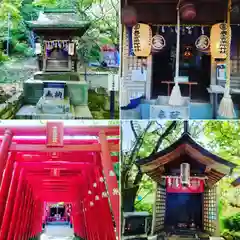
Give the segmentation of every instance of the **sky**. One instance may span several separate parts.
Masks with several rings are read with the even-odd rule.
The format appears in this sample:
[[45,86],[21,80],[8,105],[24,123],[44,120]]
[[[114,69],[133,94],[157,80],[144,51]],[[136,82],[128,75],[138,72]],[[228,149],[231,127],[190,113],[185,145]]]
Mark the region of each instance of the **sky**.
[[[122,150],[125,151],[129,150],[131,147],[132,143],[134,140],[134,136],[130,126],[130,121],[124,121],[126,122],[122,122],[122,140],[123,138],[122,145]],[[204,134],[200,135],[198,140],[206,144],[208,141],[208,139],[207,139]],[[142,121],[138,121],[138,125],[139,124],[143,127],[147,126],[148,120],[140,120]],[[162,120],[157,122],[161,122],[161,125],[165,125],[167,121],[166,120]],[[190,123],[191,125],[191,121],[189,121]]]

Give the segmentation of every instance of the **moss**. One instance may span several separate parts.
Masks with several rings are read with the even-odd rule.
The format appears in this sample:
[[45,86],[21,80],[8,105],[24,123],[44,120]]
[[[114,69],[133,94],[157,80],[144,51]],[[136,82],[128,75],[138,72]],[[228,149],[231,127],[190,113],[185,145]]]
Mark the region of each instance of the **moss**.
[[[107,94],[106,90],[102,88],[98,88],[97,91],[93,90],[89,90],[88,101],[88,105],[90,110],[92,114],[94,119],[110,119],[110,106],[109,97]],[[115,107],[114,115],[115,119],[118,119],[119,117],[119,107],[118,94],[116,94]]]

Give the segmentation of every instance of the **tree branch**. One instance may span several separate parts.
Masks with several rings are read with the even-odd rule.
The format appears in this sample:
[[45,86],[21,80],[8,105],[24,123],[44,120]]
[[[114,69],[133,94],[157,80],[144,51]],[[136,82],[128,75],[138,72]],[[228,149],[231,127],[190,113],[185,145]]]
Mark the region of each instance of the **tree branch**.
[[160,136],[155,147],[150,155],[150,156],[156,153],[158,150],[163,141],[172,131],[173,130],[175,129],[177,125],[177,121],[173,121],[163,134]]

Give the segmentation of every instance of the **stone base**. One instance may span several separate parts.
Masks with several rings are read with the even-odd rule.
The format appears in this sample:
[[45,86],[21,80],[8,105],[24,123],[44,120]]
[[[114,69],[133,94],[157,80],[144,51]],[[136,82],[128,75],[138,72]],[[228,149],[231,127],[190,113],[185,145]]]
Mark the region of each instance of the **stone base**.
[[37,110],[37,114],[43,114],[41,113],[48,114],[69,114],[71,108],[69,98],[63,99],[46,99],[43,97],[42,96],[36,106]]
[[39,113],[35,105],[25,105],[20,108],[16,115],[16,119],[46,119],[44,120],[53,119],[92,119],[92,116],[88,106],[74,106],[76,107],[71,106],[71,111],[70,113],[60,114],[51,114]]

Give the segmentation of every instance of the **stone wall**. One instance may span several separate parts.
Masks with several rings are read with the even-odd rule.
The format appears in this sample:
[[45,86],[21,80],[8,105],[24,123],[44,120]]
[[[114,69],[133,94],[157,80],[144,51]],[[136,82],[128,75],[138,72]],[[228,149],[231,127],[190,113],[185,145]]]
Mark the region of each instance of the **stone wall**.
[[11,119],[15,117],[15,115],[22,105],[23,101],[23,92],[21,88],[16,86],[17,85],[9,84],[5,84],[0,87],[0,119],[4,120],[5,119]]

